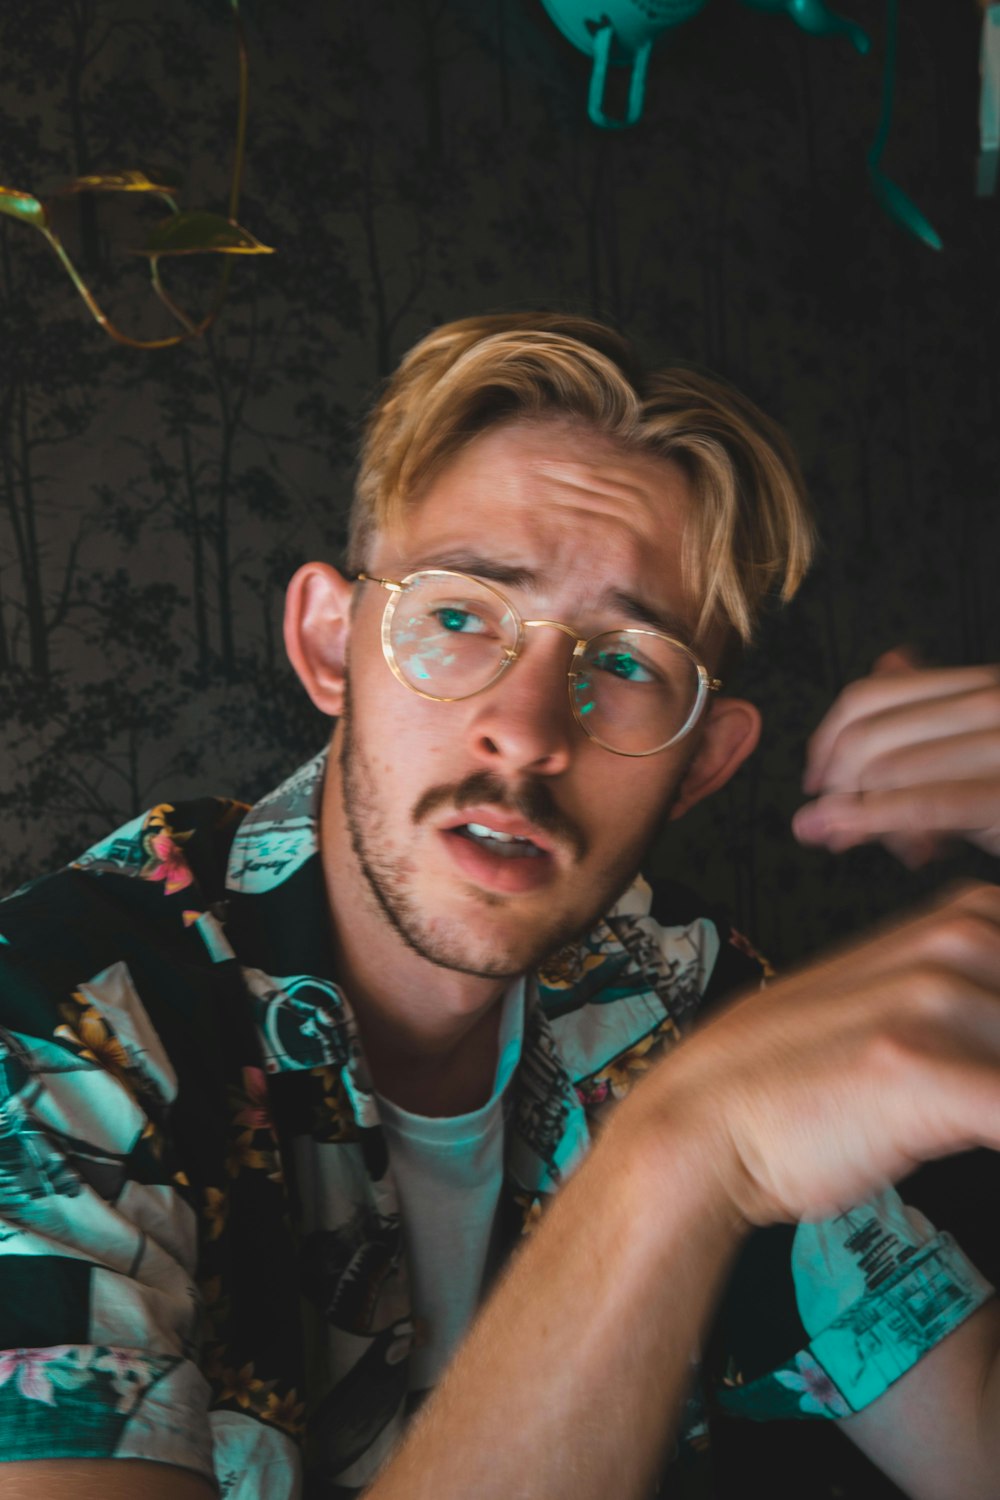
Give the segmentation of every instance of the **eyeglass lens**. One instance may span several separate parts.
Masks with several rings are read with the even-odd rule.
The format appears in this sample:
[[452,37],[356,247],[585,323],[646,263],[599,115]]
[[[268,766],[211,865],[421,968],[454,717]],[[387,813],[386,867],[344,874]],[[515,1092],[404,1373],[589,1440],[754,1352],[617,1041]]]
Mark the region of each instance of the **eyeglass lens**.
[[[473,579],[428,574],[415,578],[396,599],[388,638],[397,668],[409,685],[430,697],[460,700],[484,689],[500,675],[517,643],[517,619],[498,594]],[[682,647],[650,632],[624,629],[594,637],[577,663],[569,684],[575,716],[590,735],[622,753],[643,754],[668,744],[685,726],[698,698],[699,678],[696,663]]]

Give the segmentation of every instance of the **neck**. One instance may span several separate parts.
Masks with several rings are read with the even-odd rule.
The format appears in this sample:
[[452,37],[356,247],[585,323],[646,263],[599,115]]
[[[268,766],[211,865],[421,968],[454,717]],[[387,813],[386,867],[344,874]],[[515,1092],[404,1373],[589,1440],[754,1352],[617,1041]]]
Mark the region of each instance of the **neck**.
[[357,1021],[374,1087],[378,1092],[412,1113],[441,1116],[470,1112],[487,1102],[496,1070],[500,1001],[511,980],[480,977],[441,967],[411,948],[390,922],[372,892],[353,847],[345,820],[336,746],[331,747],[324,785],[320,844],[338,976]]

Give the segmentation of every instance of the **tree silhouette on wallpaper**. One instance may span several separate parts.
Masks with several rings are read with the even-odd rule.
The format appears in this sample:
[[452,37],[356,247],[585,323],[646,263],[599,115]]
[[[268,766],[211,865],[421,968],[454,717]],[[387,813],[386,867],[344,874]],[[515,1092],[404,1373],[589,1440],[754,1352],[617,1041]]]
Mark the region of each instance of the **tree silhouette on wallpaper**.
[[[43,871],[162,797],[210,793],[256,796],[319,746],[325,733],[284,664],[279,625],[284,582],[305,556],[340,558],[358,424],[383,375],[433,322],[485,309],[556,305],[616,318],[653,358],[695,360],[731,378],[792,428],[820,511],[824,551],[789,625],[770,624],[742,685],[764,706],[768,743],[722,798],[672,827],[658,865],[728,901],[765,949],[790,957],[900,900],[905,877],[865,852],[835,864],[798,852],[788,836],[805,735],[839,685],[895,640],[914,639],[943,661],[1000,656],[992,563],[999,549],[1000,313],[992,289],[1000,238],[995,205],[959,191],[961,152],[976,141],[953,105],[976,54],[978,23],[913,0],[900,18],[901,93],[887,167],[914,182],[950,250],[934,259],[885,220],[853,165],[864,154],[877,101],[852,57],[817,52],[789,26],[748,11],[712,7],[671,39],[641,126],[613,136],[592,129],[578,108],[585,62],[530,0],[381,0],[380,5],[243,2],[253,81],[242,217],[276,254],[238,267],[224,316],[206,338],[160,352],[116,348],[98,332],[48,248],[22,225],[0,219],[0,885]],[[234,93],[230,15],[224,1],[39,0],[0,9],[0,180],[40,186],[130,166],[178,186],[184,200],[224,212]],[[115,254],[138,223],[128,202],[93,196],[68,205],[61,226],[108,309],[146,330],[148,264]],[[881,0],[856,0],[857,20],[879,35]],[[178,286],[194,302],[212,286],[185,264]]]

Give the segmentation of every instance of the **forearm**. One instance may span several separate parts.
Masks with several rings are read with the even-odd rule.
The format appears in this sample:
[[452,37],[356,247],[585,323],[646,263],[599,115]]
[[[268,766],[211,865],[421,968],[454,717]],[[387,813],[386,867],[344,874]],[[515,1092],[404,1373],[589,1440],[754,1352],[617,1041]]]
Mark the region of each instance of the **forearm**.
[[867,1409],[843,1423],[844,1432],[913,1500],[996,1500],[1000,1470],[1000,1303],[995,1298],[977,1311]]
[[979,1409],[978,1436],[983,1472],[990,1475],[995,1487],[1000,1473],[1000,1302],[995,1301],[982,1310],[984,1328],[988,1330],[983,1336],[991,1351],[986,1378],[982,1388],[983,1394]]
[[[839,1212],[928,1160],[977,1143],[1000,1151],[1000,891],[978,885],[729,1007],[653,1069],[619,1109],[590,1159],[567,1188],[488,1306],[415,1430],[371,1493],[371,1500],[509,1500],[513,1494],[526,1500],[639,1500],[649,1486],[688,1385],[689,1367],[745,1225],[817,1219]],[[935,1378],[923,1405],[947,1410],[932,1440],[938,1454],[959,1454],[970,1430]],[[979,1411],[987,1368],[957,1330],[917,1367],[941,1370],[941,1351],[956,1349]],[[913,1422],[895,1422],[904,1444]],[[892,1389],[874,1406],[892,1409]],[[896,1383],[913,1391],[915,1374]]]
[[370,1500],[452,1500],[474,1494],[482,1500],[537,1497],[541,1500],[593,1500],[613,1494],[623,1500],[646,1494],[672,1435],[691,1377],[691,1364],[742,1231],[700,1143],[664,1121],[651,1145],[626,1106],[515,1261],[397,1456],[370,1493]]
[[215,1500],[216,1491],[207,1479],[188,1471],[163,1463],[129,1459],[39,1459],[0,1464],[0,1500],[69,1500],[132,1500],[139,1494],[146,1500]]

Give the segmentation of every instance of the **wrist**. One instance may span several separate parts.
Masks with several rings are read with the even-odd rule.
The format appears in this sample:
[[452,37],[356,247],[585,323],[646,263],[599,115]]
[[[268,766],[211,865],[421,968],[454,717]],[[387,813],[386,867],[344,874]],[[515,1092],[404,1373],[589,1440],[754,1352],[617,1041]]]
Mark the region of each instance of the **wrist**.
[[726,1131],[711,1116],[711,1110],[686,1104],[680,1089],[662,1097],[652,1079],[619,1107],[601,1139],[622,1177],[622,1189],[647,1207],[642,1217],[656,1243],[665,1248],[673,1223],[695,1226],[702,1251],[712,1260],[728,1261],[757,1222],[749,1211],[739,1158]]

